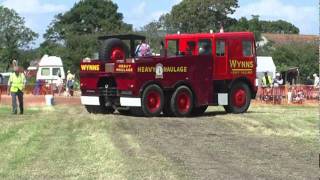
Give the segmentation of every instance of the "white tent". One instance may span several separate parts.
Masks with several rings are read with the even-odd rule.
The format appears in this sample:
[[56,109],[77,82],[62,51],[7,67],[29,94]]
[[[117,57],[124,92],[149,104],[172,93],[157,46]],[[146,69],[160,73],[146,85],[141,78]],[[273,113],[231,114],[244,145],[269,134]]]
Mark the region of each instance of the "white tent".
[[257,58],[257,77],[259,80],[263,77],[265,72],[268,72],[268,75],[274,78],[276,74],[276,67],[272,58],[273,57],[259,56]]

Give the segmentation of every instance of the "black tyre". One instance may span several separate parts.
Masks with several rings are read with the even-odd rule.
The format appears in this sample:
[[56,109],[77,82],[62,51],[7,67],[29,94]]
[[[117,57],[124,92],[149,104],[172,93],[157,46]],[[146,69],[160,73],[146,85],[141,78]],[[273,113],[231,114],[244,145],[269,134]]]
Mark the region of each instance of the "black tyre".
[[96,106],[86,105],[85,107],[88,112],[94,114],[110,114],[114,113],[115,110],[111,107]]
[[205,106],[194,107],[191,113],[193,116],[199,116],[203,115],[206,110],[207,110],[208,106],[209,105],[203,105]]
[[112,38],[102,42],[99,53],[99,59],[105,61],[110,61],[123,60],[127,57],[128,57],[129,52],[129,48],[128,47],[124,42],[119,39],[116,38]]
[[130,115],[131,113],[130,108],[126,109],[117,109],[118,112],[122,115]]
[[194,97],[192,91],[186,86],[180,86],[180,87],[176,89],[172,96],[170,104],[171,110],[175,116],[180,117],[185,117],[190,115],[193,109],[194,103]]
[[151,117],[158,116],[159,116],[163,109],[164,103],[164,94],[161,88],[157,85],[150,85],[143,91],[142,98],[142,106],[141,108],[145,116]]
[[173,94],[166,94],[165,97],[165,103],[163,109],[163,115],[169,117],[175,116],[174,115],[170,107],[170,103],[172,95]]
[[228,104],[230,105],[224,106],[224,107],[227,113],[233,113],[237,114],[246,112],[248,109],[250,105],[251,99],[250,92],[251,92],[247,84],[242,82],[236,82],[231,88],[229,92],[228,100]]

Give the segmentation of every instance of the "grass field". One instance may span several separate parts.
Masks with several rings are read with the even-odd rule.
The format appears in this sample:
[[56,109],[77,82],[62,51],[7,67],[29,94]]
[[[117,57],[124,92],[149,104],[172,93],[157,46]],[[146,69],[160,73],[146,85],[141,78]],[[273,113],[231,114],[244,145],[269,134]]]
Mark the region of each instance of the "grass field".
[[220,107],[209,109],[204,116],[195,118],[141,118],[118,115],[90,115],[80,106],[72,106],[29,108],[23,116],[12,116],[8,107],[0,106],[0,179],[259,179],[314,179],[320,176],[318,165],[319,144],[318,139],[318,107],[253,106],[248,113],[241,115],[233,115],[225,114]]

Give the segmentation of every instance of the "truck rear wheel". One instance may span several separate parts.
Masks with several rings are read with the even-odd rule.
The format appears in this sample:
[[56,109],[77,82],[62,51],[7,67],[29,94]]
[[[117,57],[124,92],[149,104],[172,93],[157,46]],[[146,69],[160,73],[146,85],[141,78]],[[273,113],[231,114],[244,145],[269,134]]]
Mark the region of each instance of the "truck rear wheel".
[[175,92],[173,93],[170,104],[171,110],[175,116],[180,117],[185,117],[190,115],[193,109],[194,101],[193,94],[191,90],[186,86],[182,86],[178,88],[177,88]]
[[163,109],[164,103],[164,94],[161,88],[157,85],[150,85],[143,91],[142,100],[142,110],[145,116],[149,116],[150,117],[155,116],[159,116]]
[[230,105],[224,106],[226,112],[231,113],[240,114],[238,113],[243,113],[247,111],[250,105],[250,100],[251,102],[250,95],[250,90],[247,84],[246,84],[242,82],[236,82],[232,87],[229,93],[228,104]]
[[85,107],[88,112],[94,114],[110,114],[114,113],[115,110],[111,107],[95,106],[90,105],[86,105]]
[[128,58],[129,49],[127,45],[122,41],[121,40],[116,38],[111,38],[113,39],[109,39],[103,42],[102,43],[99,53],[99,59],[105,61],[111,61],[113,62],[117,60],[124,60],[127,56]]

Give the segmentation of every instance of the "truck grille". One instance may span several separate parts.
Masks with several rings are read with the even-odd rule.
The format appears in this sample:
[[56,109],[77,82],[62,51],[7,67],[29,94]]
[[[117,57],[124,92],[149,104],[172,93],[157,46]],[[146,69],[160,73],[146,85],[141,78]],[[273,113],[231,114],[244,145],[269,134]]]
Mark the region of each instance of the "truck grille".
[[99,93],[101,96],[116,97],[118,94],[117,88],[115,87],[108,87],[107,89],[103,87],[102,87],[100,88],[99,89]]

